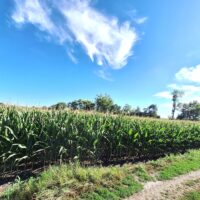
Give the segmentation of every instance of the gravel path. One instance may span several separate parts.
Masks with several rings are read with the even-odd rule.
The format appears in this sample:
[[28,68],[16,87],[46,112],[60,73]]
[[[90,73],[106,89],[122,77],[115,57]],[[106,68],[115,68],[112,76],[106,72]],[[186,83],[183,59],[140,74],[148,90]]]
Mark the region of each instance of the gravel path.
[[[200,170],[197,170],[199,171],[192,172],[188,174],[180,176],[168,181],[163,181],[149,182],[144,185],[144,189],[140,192],[126,199],[127,200],[175,200],[180,198],[184,193],[200,187]],[[189,181],[196,181],[194,180],[199,180],[197,183],[192,185],[186,184]]]

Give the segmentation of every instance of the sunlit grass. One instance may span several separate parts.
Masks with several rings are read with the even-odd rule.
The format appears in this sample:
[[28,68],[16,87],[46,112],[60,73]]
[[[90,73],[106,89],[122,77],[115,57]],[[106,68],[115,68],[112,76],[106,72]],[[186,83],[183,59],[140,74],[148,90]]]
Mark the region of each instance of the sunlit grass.
[[179,199],[181,200],[200,200],[200,191],[194,191],[192,192],[187,193],[181,198]]
[[168,158],[169,164],[167,165],[160,171],[159,176],[160,179],[165,180],[170,179],[177,176],[188,173],[188,172],[193,171],[200,169],[200,151],[190,151],[190,152],[179,156],[179,157],[174,156],[168,157]]
[[60,199],[80,199],[91,200],[122,199],[129,196],[142,189],[142,185],[149,181],[173,179],[175,177],[195,170],[200,169],[200,150],[192,150],[184,154],[171,155],[154,161],[150,161],[146,163],[131,164],[127,164],[120,166],[99,167],[95,166],[91,167],[82,167],[78,164],[55,166],[51,167],[43,172],[36,178],[31,178],[27,181],[21,181],[17,179],[16,183],[9,187],[7,189],[4,193],[4,197],[0,198],[0,199],[11,200],[28,200],[34,198],[38,200],[46,199],[47,200],[59,198]]

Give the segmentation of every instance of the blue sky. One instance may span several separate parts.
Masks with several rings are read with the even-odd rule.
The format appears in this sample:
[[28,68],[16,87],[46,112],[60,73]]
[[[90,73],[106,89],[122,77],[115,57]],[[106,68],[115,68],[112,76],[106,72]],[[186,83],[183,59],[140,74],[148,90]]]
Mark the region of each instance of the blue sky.
[[170,92],[174,89],[182,89],[185,93],[182,101],[200,100],[200,14],[199,10],[200,6],[200,0],[185,1],[181,0],[153,0],[149,1],[141,0],[66,0],[0,0],[0,102],[24,105],[50,105],[60,101],[69,101],[80,98],[93,100],[97,94],[102,94],[106,93],[112,96],[115,102],[121,105],[128,103],[134,107],[139,106],[143,108],[153,103],[157,104],[162,117],[168,117],[171,112],[171,101]]

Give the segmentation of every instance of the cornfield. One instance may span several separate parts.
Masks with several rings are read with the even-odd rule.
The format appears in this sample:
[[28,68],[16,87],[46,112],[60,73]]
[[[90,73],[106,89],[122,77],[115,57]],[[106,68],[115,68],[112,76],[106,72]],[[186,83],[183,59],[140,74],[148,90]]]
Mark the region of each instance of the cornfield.
[[124,160],[142,158],[151,158],[174,152],[183,152],[188,149],[200,147],[200,123],[149,119],[107,115],[91,113],[78,113],[67,111],[51,111],[27,108],[20,108],[8,106],[2,106],[0,109],[0,173],[21,169],[26,169],[31,167],[72,161],[77,160],[81,162],[94,163],[100,162],[101,163]]

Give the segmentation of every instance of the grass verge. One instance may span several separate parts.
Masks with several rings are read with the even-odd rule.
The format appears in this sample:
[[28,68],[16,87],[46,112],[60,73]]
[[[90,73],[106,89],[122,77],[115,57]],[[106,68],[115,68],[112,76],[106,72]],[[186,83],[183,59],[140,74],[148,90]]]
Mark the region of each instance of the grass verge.
[[[150,161],[146,163],[132,164],[128,164],[121,166],[99,167],[89,167],[85,168],[78,165],[70,165],[54,166],[43,172],[36,178],[31,178],[27,181],[23,182],[18,178],[15,183],[8,187],[0,198],[2,200],[26,200],[33,199],[40,200],[44,199],[48,200],[57,199],[61,200],[64,199],[72,200],[70,199],[99,200],[118,200],[130,196],[136,192],[142,190],[142,186],[145,182],[157,180],[168,180],[180,175],[188,173],[188,172],[200,169],[200,150],[192,150],[184,154],[172,155],[154,161]],[[194,195],[199,195],[195,193]]]
[[51,167],[46,171],[45,171],[37,178],[31,178],[25,182],[19,180],[5,191],[3,197],[0,199],[13,200],[23,200],[36,199],[40,200],[47,199],[45,200],[60,199],[79,199],[98,200],[105,199],[116,200],[125,197],[129,196],[135,192],[142,189],[142,185],[133,179],[135,178],[130,175],[126,167],[89,167],[85,168],[78,165],[64,165],[57,167]]
[[180,175],[186,174],[192,171],[194,171],[200,169],[200,151],[198,150],[192,150],[194,151],[189,151],[189,152],[182,155],[176,156],[172,155],[166,158],[165,163],[166,163],[159,173],[159,179],[164,180],[168,180]]
[[184,197],[183,197],[179,200],[200,200],[200,190],[198,191],[193,191],[185,194]]
[[186,192],[179,200],[200,200],[200,179],[196,179],[198,180],[190,180],[185,183],[185,185],[190,188],[191,188],[191,190],[187,190],[190,192]]

